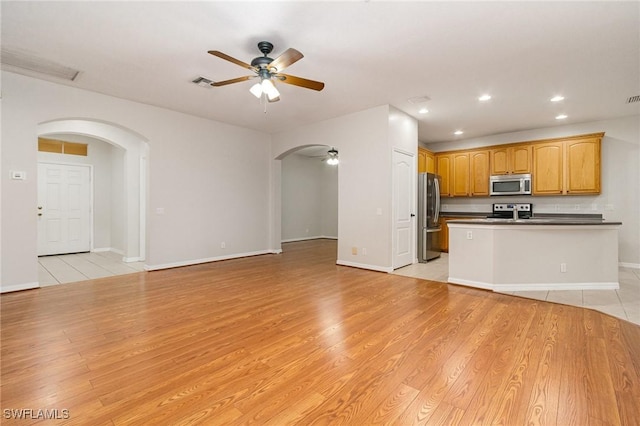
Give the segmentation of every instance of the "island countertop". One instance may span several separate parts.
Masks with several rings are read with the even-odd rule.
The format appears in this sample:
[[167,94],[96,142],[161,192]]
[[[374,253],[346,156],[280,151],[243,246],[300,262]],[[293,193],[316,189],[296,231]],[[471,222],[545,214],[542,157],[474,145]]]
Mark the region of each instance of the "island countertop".
[[511,219],[493,218],[455,219],[449,219],[446,224],[487,225],[510,225],[514,226],[531,225],[548,225],[552,226],[565,225],[587,225],[591,226],[614,225],[622,225],[621,222],[597,219],[567,218],[553,218],[549,217],[539,218],[534,217],[527,219]]

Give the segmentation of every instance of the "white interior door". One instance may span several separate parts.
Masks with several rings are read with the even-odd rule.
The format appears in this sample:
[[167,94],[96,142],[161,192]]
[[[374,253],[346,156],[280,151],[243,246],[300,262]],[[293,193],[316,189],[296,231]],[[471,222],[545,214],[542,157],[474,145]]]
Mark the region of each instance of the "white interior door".
[[414,157],[406,153],[394,150],[393,155],[393,207],[394,219],[393,228],[393,268],[396,269],[413,263],[415,247],[414,214],[415,184]]
[[91,225],[91,180],[90,166],[43,163],[38,163],[38,255],[46,255],[83,252],[90,251]]

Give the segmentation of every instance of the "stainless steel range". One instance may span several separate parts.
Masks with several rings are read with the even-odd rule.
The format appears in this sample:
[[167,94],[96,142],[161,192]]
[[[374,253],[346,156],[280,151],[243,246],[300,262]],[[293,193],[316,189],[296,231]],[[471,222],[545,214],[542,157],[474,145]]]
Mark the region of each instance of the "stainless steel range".
[[532,217],[533,213],[533,205],[530,203],[494,203],[491,215],[486,218],[518,219],[528,219]]

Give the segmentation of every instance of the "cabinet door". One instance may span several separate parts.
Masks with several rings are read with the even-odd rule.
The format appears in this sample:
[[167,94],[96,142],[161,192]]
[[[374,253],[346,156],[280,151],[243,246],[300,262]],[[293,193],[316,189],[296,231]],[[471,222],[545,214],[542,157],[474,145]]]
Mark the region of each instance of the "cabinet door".
[[433,153],[427,151],[426,156],[426,172],[431,173],[436,173],[436,169],[435,156]]
[[491,165],[491,175],[504,175],[509,173],[509,148],[500,148],[498,149],[493,149],[490,151],[491,159],[490,163]]
[[591,138],[582,140],[568,141],[566,144],[566,154],[567,158],[566,167],[566,193],[573,194],[600,193],[600,138]]
[[450,181],[451,183],[451,159],[450,155],[446,154],[447,155],[436,155],[436,173],[441,176],[441,196],[451,196]]
[[419,148],[418,151],[418,173],[422,173],[427,172],[427,151],[423,149]]
[[449,233],[448,230],[447,219],[445,218],[441,218],[440,221],[441,228],[440,237],[440,249],[444,252],[448,252],[448,243],[449,239],[448,237]]
[[517,145],[510,148],[510,171],[515,174],[531,173],[531,168],[532,146],[528,144],[520,144],[522,145]]
[[451,196],[469,196],[469,177],[470,173],[469,160],[469,153],[454,153],[452,156],[452,173]]
[[563,194],[563,182],[563,142],[550,142],[546,143],[537,144],[533,146],[533,195],[539,195]]
[[470,194],[473,196],[489,196],[489,151],[476,151],[470,153]]

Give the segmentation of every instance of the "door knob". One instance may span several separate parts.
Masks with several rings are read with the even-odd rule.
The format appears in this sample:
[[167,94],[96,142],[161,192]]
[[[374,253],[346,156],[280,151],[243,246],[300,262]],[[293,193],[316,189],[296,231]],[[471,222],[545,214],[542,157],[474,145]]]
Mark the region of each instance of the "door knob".
[[410,214],[411,217],[415,217],[415,214],[411,213],[413,214]]
[[42,216],[42,213],[38,213],[38,216]]
[[38,206],[38,208],[40,211],[43,207],[42,206]]

